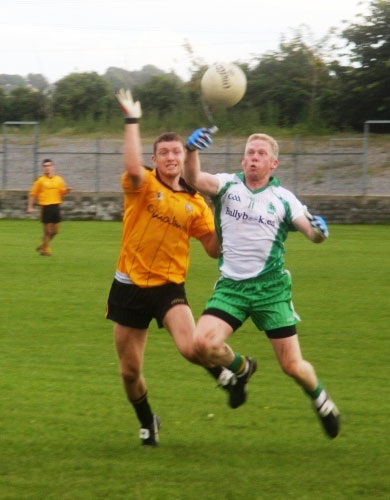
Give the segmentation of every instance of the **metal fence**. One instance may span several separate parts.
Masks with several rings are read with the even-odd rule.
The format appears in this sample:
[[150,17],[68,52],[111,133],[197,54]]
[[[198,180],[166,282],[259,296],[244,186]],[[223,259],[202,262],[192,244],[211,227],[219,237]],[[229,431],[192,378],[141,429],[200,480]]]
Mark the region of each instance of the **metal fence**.
[[[53,136],[39,138],[39,124],[35,122],[6,122],[3,126],[3,145],[0,151],[1,169],[1,189],[6,190],[27,190],[40,172],[40,163],[45,158],[50,158],[56,163],[56,171],[65,178],[68,185],[79,191],[104,192],[119,192],[121,188],[119,179],[123,168],[122,139],[96,139],[64,138]],[[296,136],[289,140],[280,140],[280,164],[275,174],[285,187],[299,194],[352,194],[357,195],[390,193],[390,154],[389,145],[370,145],[366,135],[359,138],[332,138],[325,140],[308,140]],[[239,171],[246,138],[220,137],[216,136],[212,148],[201,153],[202,169],[211,172],[228,172]],[[144,140],[144,154],[145,164],[151,166],[152,141]],[[17,133],[14,129],[15,125],[31,127],[31,135]]]

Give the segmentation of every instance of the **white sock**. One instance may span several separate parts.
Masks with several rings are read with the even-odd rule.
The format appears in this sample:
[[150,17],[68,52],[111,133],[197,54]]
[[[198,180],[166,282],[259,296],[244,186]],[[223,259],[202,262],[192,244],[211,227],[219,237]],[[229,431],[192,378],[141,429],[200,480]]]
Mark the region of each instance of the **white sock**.
[[327,398],[328,397],[326,391],[323,389],[318,397],[314,400],[314,405],[317,407],[315,408],[320,408],[323,404]]

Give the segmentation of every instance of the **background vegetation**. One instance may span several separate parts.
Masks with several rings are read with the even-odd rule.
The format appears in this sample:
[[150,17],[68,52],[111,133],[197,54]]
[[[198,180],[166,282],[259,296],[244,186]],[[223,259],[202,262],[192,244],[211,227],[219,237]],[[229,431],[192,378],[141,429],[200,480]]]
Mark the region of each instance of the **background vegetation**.
[[[307,398],[291,380],[280,372],[268,341],[248,320],[230,340],[237,351],[257,357],[260,369],[250,381],[248,402],[238,410],[228,408],[225,395],[206,372],[180,358],[167,332],[151,325],[145,363],[151,403],[162,419],[161,446],[156,449],[144,449],[138,439],[138,424],[126,400],[120,380],[112,336],[112,323],[104,319],[106,297],[112,280],[120,242],[121,222],[64,222],[50,258],[40,257],[35,251],[41,231],[40,222],[0,220],[2,283],[0,294],[1,375],[0,380],[0,499],[5,500],[120,500],[291,500],[387,500],[390,486],[388,417],[389,411],[388,357],[389,339],[388,276],[382,267],[388,258],[388,226],[331,226],[329,240],[322,245],[313,245],[298,234],[291,234],[287,242],[287,268],[292,271],[296,309],[304,321],[298,326],[304,355],[311,360],[342,412],[342,431],[335,440],[329,440],[324,434]],[[194,241],[187,292],[196,317],[200,314],[217,276],[216,265]]]
[[[366,119],[390,119],[390,2],[386,0],[371,0],[369,14],[357,16],[357,22],[350,23],[340,32],[330,29],[328,37],[314,42],[307,28],[303,26],[295,30],[290,38],[283,37],[278,50],[256,56],[251,62],[238,62],[248,77],[248,88],[245,98],[230,111],[217,113],[217,122],[224,131],[246,134],[256,128],[257,124],[292,129],[294,133],[301,132],[317,133],[347,129],[361,131]],[[175,73],[166,73],[153,66],[147,65],[140,71],[131,72],[120,68],[109,68],[103,76],[96,73],[73,73],[50,85],[42,74],[30,74],[25,78],[18,75],[0,75],[0,120],[37,120],[43,122],[45,130],[51,133],[67,128],[75,127],[82,132],[122,130],[122,120],[112,92],[122,87],[132,88],[134,97],[141,100],[144,113],[143,130],[188,129],[205,122],[199,100],[200,79],[206,68],[193,52],[188,43],[185,47],[191,57],[191,79],[184,83]]]

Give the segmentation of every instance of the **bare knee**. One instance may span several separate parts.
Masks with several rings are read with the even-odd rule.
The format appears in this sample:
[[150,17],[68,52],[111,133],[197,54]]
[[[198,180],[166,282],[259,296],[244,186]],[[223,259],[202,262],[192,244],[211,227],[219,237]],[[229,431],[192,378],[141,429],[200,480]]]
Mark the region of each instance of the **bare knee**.
[[46,225],[44,229],[45,236],[51,239],[55,237],[54,236],[58,234],[59,229],[58,226],[54,225]]
[[303,359],[298,360],[293,360],[286,362],[282,364],[282,368],[285,374],[293,378],[296,382],[305,387],[313,386],[314,388],[316,385],[316,376],[313,368],[311,364]]
[[294,360],[290,360],[284,362],[281,367],[282,367],[283,372],[290,377],[294,378],[295,379],[299,378],[301,370],[301,361]]
[[126,384],[127,385],[128,384],[132,385],[137,383],[141,377],[141,371],[139,367],[133,366],[126,363],[121,363],[120,369],[120,373],[123,380]]
[[230,347],[225,342],[227,338],[233,331],[230,325],[224,321],[211,315],[203,315],[200,319],[197,326],[194,337],[193,344],[194,351],[197,357],[201,360],[201,364],[208,366],[215,365],[222,366],[228,366],[232,361],[233,353]]
[[192,363],[199,364],[199,359],[195,351],[193,346],[189,345],[188,345],[177,347],[181,355],[187,360]]
[[201,360],[202,363],[207,365],[212,360],[214,352],[217,351],[219,346],[215,345],[210,337],[211,336],[203,335],[195,338],[193,350],[195,355],[197,359]]
[[207,354],[208,348],[208,344],[203,337],[197,337],[195,338],[194,343],[194,351],[196,355],[202,358]]

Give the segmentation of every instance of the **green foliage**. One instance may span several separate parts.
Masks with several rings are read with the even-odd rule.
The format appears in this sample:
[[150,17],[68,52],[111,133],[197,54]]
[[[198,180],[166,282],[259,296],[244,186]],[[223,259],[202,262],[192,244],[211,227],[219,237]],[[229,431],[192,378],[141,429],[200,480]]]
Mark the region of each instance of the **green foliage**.
[[369,68],[390,61],[390,34],[389,30],[390,20],[390,5],[388,1],[384,0],[372,0],[370,4],[371,12],[365,16],[361,16],[363,21],[362,23],[352,23],[348,28],[343,31],[343,36],[352,46],[352,61],[357,63],[363,68]]
[[155,76],[160,76],[164,75],[164,72],[158,68],[152,65],[145,65],[140,71],[129,71],[121,68],[109,67],[103,77],[108,81],[112,90],[117,91],[122,88],[134,89],[132,88],[137,85],[142,85]]
[[372,11],[361,19],[361,23],[354,23],[344,30],[342,35],[351,47],[352,56],[351,58],[355,65],[344,69],[343,73],[339,74],[344,92],[344,97],[341,101],[343,114],[350,125],[357,127],[368,119],[389,119],[390,113],[390,22],[390,3],[385,0],[373,0],[370,5]]
[[43,119],[46,115],[46,104],[47,100],[45,95],[41,92],[32,89],[27,87],[19,86],[12,90],[5,102],[6,104],[6,115],[8,120],[20,121],[25,120],[33,120],[38,121]]
[[27,76],[26,80],[28,84],[29,85],[33,88],[41,92],[43,92],[48,89],[49,85],[49,83],[45,77],[41,74],[35,74],[29,73]]
[[[304,25],[294,31],[290,39],[283,36],[278,50],[256,56],[252,65],[239,63],[247,75],[248,85],[246,94],[240,103],[226,112],[216,112],[219,127],[228,133],[234,130],[239,134],[260,126],[306,130],[319,134],[327,131],[351,129],[361,130],[366,119],[388,119],[390,110],[390,3],[385,0],[372,0],[369,4],[370,12],[351,23],[338,35],[346,46],[345,53],[336,55],[329,45],[331,30],[323,39],[316,41],[306,33]],[[66,128],[78,128],[82,131],[99,131],[104,123],[113,132],[117,130],[117,116],[120,112],[113,93],[120,88],[131,88],[135,97],[141,101],[144,114],[143,125],[150,133],[168,129],[182,130],[206,124],[199,99],[201,78],[206,68],[204,62],[197,57],[188,41],[183,47],[189,57],[191,77],[189,82],[183,82],[175,73],[166,73],[151,65],[146,65],[139,71],[129,71],[111,66],[102,77],[95,73],[74,73],[58,81],[52,94],[47,91],[47,82],[43,76],[31,74],[25,79],[16,75],[0,75],[0,86],[7,95],[18,85],[22,86],[28,84],[45,93],[36,104],[36,112],[32,110],[26,95],[21,95],[23,101],[19,106],[14,100],[6,101],[0,94],[0,117],[16,120],[21,116],[52,120],[53,115],[66,120]]]
[[59,115],[72,120],[78,120],[87,118],[89,116],[96,119],[106,115],[109,109],[110,104],[113,100],[112,93],[106,81],[94,71],[89,73],[74,73],[67,76],[57,82],[53,97],[53,111],[54,115]]
[[41,124],[40,129],[42,135],[52,135],[54,134],[66,136],[100,136],[118,135],[123,134],[123,117],[119,114],[109,119],[105,118],[95,119],[90,116],[79,120],[67,120],[60,116],[55,116]]
[[0,122],[2,122],[6,120],[7,112],[6,104],[7,102],[5,93],[2,87],[0,87]]
[[26,86],[33,89],[42,92],[46,90],[49,86],[47,79],[41,74],[33,74],[29,73],[26,78],[19,75],[0,74],[0,88],[2,88],[6,94],[8,94],[17,87],[22,87]]
[[25,85],[25,80],[22,76],[18,75],[16,75],[0,74],[0,85],[4,90],[8,94],[12,89],[16,87]]
[[304,40],[304,33],[296,31],[292,40],[281,42],[278,52],[271,52],[260,57],[257,65],[248,74],[248,88],[246,100],[249,106],[253,106],[258,110],[260,120],[268,124],[289,127],[293,126],[299,123],[306,123],[311,126],[317,121],[321,121],[322,103],[324,97],[332,86],[332,79],[328,67],[316,52],[316,47],[309,47]]
[[[234,411],[226,406],[226,396],[202,369],[189,363],[179,356],[168,333],[151,324],[144,368],[152,407],[162,417],[161,446],[153,450],[139,446],[138,423],[123,394],[112,337],[112,323],[104,319],[106,297],[112,280],[120,243],[121,222],[64,222],[53,244],[53,257],[39,257],[35,251],[41,231],[40,222],[0,220],[2,276],[0,319],[1,359],[0,445],[2,452],[0,498],[9,500],[64,499],[91,500],[266,500],[295,499],[338,500],[387,500],[389,488],[387,432],[389,407],[388,368],[389,337],[388,278],[382,267],[389,255],[388,226],[331,226],[331,238],[322,245],[313,245],[298,234],[291,234],[287,242],[287,266],[293,274],[294,305],[304,321],[298,326],[304,357],[311,361],[342,412],[342,434],[331,441],[325,437],[307,399],[292,381],[282,374],[267,339],[248,321],[229,339],[236,351],[257,357],[260,367],[250,383],[248,403]],[[217,278],[216,264],[194,241],[187,290],[195,316],[199,316]]]
[[142,109],[147,112],[150,111],[156,111],[160,118],[165,114],[171,112],[174,108],[179,109],[185,103],[185,90],[180,79],[175,74],[167,74],[163,75],[157,75],[148,80],[145,84],[136,86],[134,89],[134,98],[140,100],[142,104]]
[[114,67],[109,67],[103,77],[108,82],[110,86],[113,91],[117,91],[122,88],[130,89],[134,86],[134,82],[132,77],[131,72],[123,69]]

